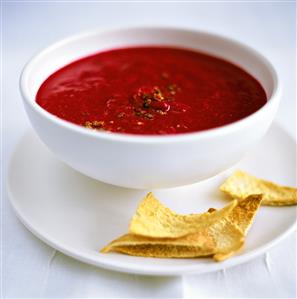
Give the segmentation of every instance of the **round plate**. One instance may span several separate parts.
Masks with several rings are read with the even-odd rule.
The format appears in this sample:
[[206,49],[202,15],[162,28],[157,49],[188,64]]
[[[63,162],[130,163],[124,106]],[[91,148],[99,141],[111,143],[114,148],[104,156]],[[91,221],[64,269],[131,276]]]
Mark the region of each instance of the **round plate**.
[[[214,262],[211,258],[185,259],[157,259],[137,257],[114,253],[106,254],[100,254],[98,250],[115,238],[127,232],[129,221],[139,202],[149,190],[144,191],[120,188],[102,183],[80,174],[62,163],[54,157],[32,132],[28,132],[20,142],[11,161],[8,176],[8,188],[12,205],[17,215],[27,228],[34,234],[49,245],[70,256],[85,262],[105,268],[126,272],[159,275],[175,275],[189,273],[200,273],[213,271],[243,263],[266,251],[293,230],[296,219],[296,207],[261,207],[257,215],[254,223],[247,237],[244,249],[235,256],[221,263]],[[253,174],[282,184],[294,186],[295,182],[295,168],[296,162],[295,151],[296,143],[278,126],[274,124],[263,140],[235,167],[248,171]],[[165,204],[177,212],[182,213],[197,213],[205,211],[211,207],[220,208],[227,203],[218,189],[219,186],[234,168],[209,180],[188,186],[163,190],[153,190],[156,196]],[[145,160],[143,169],[145,173]]]

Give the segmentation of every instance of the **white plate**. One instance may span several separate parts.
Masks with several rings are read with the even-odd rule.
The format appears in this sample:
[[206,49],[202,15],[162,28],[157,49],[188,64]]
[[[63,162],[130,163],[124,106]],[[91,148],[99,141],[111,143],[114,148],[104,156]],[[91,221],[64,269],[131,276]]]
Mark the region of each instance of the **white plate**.
[[[49,245],[66,254],[82,261],[105,268],[126,272],[159,275],[177,275],[187,273],[200,273],[209,272],[236,265],[247,261],[265,252],[293,230],[296,219],[296,207],[261,207],[254,224],[247,237],[245,247],[239,254],[223,262],[218,263],[209,258],[189,259],[158,259],[135,257],[115,253],[109,254],[100,254],[98,250],[116,237],[127,232],[129,220],[133,214],[139,202],[148,190],[143,191],[120,188],[99,182],[82,175],[57,160],[37,138],[33,133],[29,131],[20,142],[11,161],[8,176],[8,186],[11,202],[17,215],[27,228],[34,234]],[[259,145],[236,166],[253,174],[287,185],[295,186],[296,144],[279,126],[273,125],[269,132]],[[222,194],[218,191],[218,187],[231,171],[231,170],[210,180],[188,186],[163,190],[155,190],[155,195],[164,203],[176,211],[182,213],[192,213],[205,211],[210,207],[221,207],[225,205]]]

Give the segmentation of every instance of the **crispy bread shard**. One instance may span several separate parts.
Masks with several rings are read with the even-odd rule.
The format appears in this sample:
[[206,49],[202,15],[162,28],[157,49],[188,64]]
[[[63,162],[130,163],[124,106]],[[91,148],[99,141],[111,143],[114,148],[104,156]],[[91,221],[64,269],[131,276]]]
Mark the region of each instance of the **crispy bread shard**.
[[263,195],[251,195],[246,198],[240,200],[239,199],[237,204],[228,216],[228,219],[235,225],[239,228],[244,235],[247,235],[247,233],[251,226],[254,220],[256,214],[261,204],[262,199]]
[[195,214],[185,215],[177,214],[170,209],[166,207],[156,199],[152,193],[148,193],[147,195],[138,206],[137,210],[130,223],[129,229],[129,233],[150,237],[163,238],[176,238],[196,232],[198,227],[207,227],[212,223],[224,217],[236,206],[237,202],[235,200],[222,209],[212,212],[208,212],[200,214]]
[[252,195],[241,200],[234,200],[230,204],[219,210],[212,208],[206,212],[201,214],[179,215],[163,205],[154,197],[152,193],[149,193],[140,204],[130,224],[130,229],[129,233],[120,237],[113,241],[101,250],[102,253],[113,252],[118,252],[136,256],[164,258],[192,258],[209,256],[213,257],[215,261],[222,261],[228,258],[241,249],[244,243],[244,238],[253,221],[261,203],[262,195]]
[[231,176],[220,186],[220,190],[229,195],[233,198],[237,198],[242,199],[254,194],[262,194],[263,196],[262,204],[265,205],[277,206],[288,205],[293,205],[297,204],[297,189],[295,188],[277,185],[277,184],[257,178],[245,172],[238,170]]
[[221,220],[214,223],[208,227],[198,228],[196,232],[192,234],[178,238],[153,238],[130,234],[125,235],[113,241],[101,250],[101,252],[108,252],[112,251],[124,253],[132,255],[148,257],[169,258],[192,258],[206,256],[212,256],[217,260],[223,260],[225,256],[228,257],[240,249],[244,243],[244,236],[238,227],[234,225],[226,218],[222,218]]

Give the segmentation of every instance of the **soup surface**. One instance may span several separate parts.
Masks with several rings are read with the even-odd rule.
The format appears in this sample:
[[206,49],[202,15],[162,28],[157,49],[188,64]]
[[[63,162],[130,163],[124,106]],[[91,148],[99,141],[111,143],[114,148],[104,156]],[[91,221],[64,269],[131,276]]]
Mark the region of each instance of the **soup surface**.
[[224,60],[198,52],[189,50],[169,47],[145,47],[121,48],[98,53],[73,62],[52,74],[39,88],[36,98],[37,103],[46,110],[60,118],[90,129],[121,133],[140,134],[174,134],[199,131],[222,126],[240,120],[256,111],[266,103],[267,99],[265,92],[257,80],[240,68]]

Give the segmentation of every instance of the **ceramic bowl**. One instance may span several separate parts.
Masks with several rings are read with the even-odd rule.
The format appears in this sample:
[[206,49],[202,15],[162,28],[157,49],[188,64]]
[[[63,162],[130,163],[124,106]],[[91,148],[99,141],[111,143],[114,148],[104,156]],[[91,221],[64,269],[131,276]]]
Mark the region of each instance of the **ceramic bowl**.
[[[78,171],[97,180],[118,186],[141,189],[148,189],[172,187],[194,183],[212,177],[236,164],[266,133],[275,115],[280,98],[280,84],[274,67],[261,55],[249,47],[228,38],[204,32],[173,28],[130,28],[107,31],[99,31],[91,32],[65,39],[47,48],[32,59],[25,67],[20,79],[20,87],[26,111],[34,129],[42,141],[59,159]],[[34,100],[39,87],[47,77],[60,68],[81,57],[103,50],[135,45],[161,45],[182,47],[201,51],[222,58],[239,66],[257,79],[263,87],[268,97],[268,102],[260,109],[251,115],[236,122],[217,128],[194,133],[172,135],[152,136],[124,134],[101,132],[89,130],[58,118],[41,108]]]

